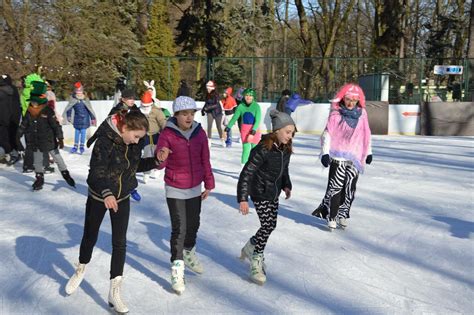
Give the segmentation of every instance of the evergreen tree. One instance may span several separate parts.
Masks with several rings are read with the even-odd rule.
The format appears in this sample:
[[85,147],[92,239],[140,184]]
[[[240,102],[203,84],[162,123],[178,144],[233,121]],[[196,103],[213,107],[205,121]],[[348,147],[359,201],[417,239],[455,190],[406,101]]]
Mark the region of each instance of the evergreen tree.
[[171,30],[168,25],[168,21],[166,1],[154,1],[150,8],[150,19],[145,38],[144,53],[146,58],[143,63],[143,67],[135,76],[140,83],[143,80],[155,80],[155,84],[157,91],[157,97],[160,99],[171,99],[176,93],[180,79],[179,68],[179,64],[176,59],[167,57],[176,55],[176,48]]

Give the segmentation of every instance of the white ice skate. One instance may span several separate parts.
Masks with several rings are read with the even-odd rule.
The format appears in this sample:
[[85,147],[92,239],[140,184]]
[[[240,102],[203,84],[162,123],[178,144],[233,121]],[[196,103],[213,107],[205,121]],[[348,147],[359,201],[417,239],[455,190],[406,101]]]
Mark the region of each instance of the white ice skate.
[[71,277],[66,285],[65,290],[66,294],[70,295],[75,292],[81,283],[84,277],[85,273],[85,268],[86,264],[77,263],[75,272]]
[[255,247],[256,246],[252,245],[250,240],[250,238],[241,250],[241,254],[240,258],[242,261],[246,259],[246,258],[251,262],[252,257]]
[[189,268],[191,270],[195,272],[200,274],[203,273],[204,269],[201,263],[197,257],[196,254],[196,248],[195,246],[190,250],[183,249],[183,255],[185,266]]
[[331,232],[335,229],[336,229],[337,225],[337,223],[335,219],[329,219],[328,222],[328,227]]
[[225,148],[226,147],[226,143],[225,139],[221,139],[221,146]]
[[146,185],[150,177],[150,174],[144,173],[143,176],[143,180]]
[[108,299],[109,306],[114,308],[115,312],[119,314],[124,314],[129,312],[129,310],[125,303],[122,300],[121,296],[121,292],[122,276],[118,276],[110,280],[110,287]]
[[179,295],[180,295],[184,292],[185,288],[184,271],[184,261],[182,260],[174,260],[172,264],[171,271],[171,279],[172,289]]
[[346,219],[347,218],[341,217],[338,218],[338,223],[342,229],[345,229],[348,225],[348,223]]
[[256,254],[252,255],[251,263],[250,268],[250,278],[253,282],[257,284],[262,285],[266,282],[266,275],[263,266],[263,262],[264,258],[262,253],[258,254]]

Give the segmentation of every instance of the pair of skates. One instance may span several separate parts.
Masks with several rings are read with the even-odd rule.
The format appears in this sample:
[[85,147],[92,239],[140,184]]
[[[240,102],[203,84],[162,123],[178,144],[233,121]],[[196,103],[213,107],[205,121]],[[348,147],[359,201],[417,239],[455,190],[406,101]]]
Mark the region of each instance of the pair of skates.
[[330,232],[334,231],[338,226],[343,230],[347,228],[348,224],[347,219],[344,217],[329,218],[328,215],[323,215],[321,207],[316,208],[312,213],[313,216],[323,219],[327,221],[327,225]]

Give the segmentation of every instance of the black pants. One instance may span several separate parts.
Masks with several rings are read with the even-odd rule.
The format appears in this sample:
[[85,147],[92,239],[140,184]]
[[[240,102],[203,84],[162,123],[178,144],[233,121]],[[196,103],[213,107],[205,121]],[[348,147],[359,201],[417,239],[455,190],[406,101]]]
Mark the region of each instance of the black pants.
[[183,249],[192,249],[196,243],[197,234],[200,224],[201,200],[201,196],[189,199],[181,199],[167,198],[167,202],[170,215],[172,228],[170,241],[171,253],[171,263],[175,260],[183,260]]
[[330,165],[330,166],[327,190],[322,202],[319,207],[324,218],[329,214],[329,219],[333,219],[337,216],[344,218],[350,218],[350,209],[355,196],[356,186],[359,173],[351,161],[341,161],[333,160]]
[[123,274],[126,252],[126,234],[128,226],[130,210],[130,198],[121,201],[118,205],[118,211],[108,210],[105,207],[104,203],[96,200],[89,196],[86,203],[86,211],[83,237],[81,242],[80,251],[79,262],[83,264],[89,263],[91,259],[93,249],[97,241],[100,226],[106,212],[109,211],[111,220],[112,232],[112,254],[110,272],[110,279],[112,279]]
[[275,229],[277,225],[278,208],[279,204],[278,200],[274,201],[264,200],[262,201],[254,201],[254,205],[260,221],[261,226],[257,232],[252,238],[255,243],[255,248],[254,253],[263,253],[264,250],[270,235]]
[[[24,170],[29,169],[34,169],[34,153],[30,146],[26,145],[25,152],[23,160],[23,168]],[[43,165],[45,168],[49,166],[50,165],[49,160],[49,152],[45,151],[44,153],[43,151]]]
[[11,152],[12,148],[10,143],[9,126],[1,125],[0,126],[0,147],[2,147],[7,154]]

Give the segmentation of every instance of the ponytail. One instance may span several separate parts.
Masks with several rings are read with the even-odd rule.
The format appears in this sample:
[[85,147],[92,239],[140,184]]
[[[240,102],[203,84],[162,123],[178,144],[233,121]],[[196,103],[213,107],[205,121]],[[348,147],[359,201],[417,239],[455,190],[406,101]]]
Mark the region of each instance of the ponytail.
[[119,111],[116,115],[117,119],[117,127],[121,132],[124,126],[130,131],[137,130],[145,130],[147,133],[149,129],[149,124],[148,120],[145,115],[140,112],[141,111],[133,110],[131,111],[127,109],[124,109]]

